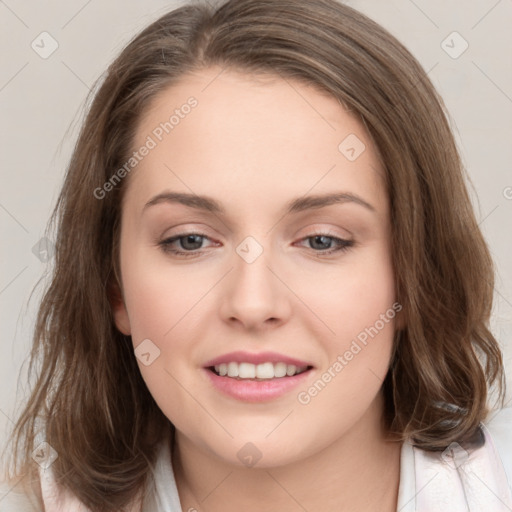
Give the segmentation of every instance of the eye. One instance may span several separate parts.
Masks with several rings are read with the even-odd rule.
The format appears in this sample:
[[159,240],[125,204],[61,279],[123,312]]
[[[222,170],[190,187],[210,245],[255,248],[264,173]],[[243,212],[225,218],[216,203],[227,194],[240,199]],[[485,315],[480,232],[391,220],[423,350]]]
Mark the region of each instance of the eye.
[[310,241],[310,247],[320,256],[328,255],[340,251],[346,251],[354,245],[354,240],[347,240],[336,237],[328,233],[317,233],[301,239],[304,241]]
[[[208,236],[200,233],[181,233],[172,237],[159,242],[158,244],[164,252],[180,257],[193,257],[198,256],[202,253],[201,249],[204,249],[203,244],[204,240],[210,240]],[[310,241],[310,248],[319,256],[326,256],[336,252],[346,251],[354,245],[354,241],[342,239],[327,233],[316,233],[302,239],[301,242]]]
[[[209,239],[206,235],[198,233],[182,233],[159,242],[159,245],[164,252],[186,257],[195,256],[199,254],[199,249],[203,249],[202,244],[205,239]],[[180,243],[179,244],[183,250],[175,247],[176,243]]]

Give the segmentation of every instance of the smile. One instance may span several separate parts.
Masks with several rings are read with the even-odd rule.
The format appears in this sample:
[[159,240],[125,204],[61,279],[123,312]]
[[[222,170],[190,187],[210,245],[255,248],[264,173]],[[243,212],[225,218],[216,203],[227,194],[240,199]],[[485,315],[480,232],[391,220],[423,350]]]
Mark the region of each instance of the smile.
[[254,364],[246,362],[239,362],[232,362],[219,364],[209,368],[220,377],[227,377],[240,380],[247,379],[266,380],[289,377],[302,373],[308,369],[308,365],[299,367],[295,365],[282,362],[273,363],[271,362],[266,362],[259,364]]

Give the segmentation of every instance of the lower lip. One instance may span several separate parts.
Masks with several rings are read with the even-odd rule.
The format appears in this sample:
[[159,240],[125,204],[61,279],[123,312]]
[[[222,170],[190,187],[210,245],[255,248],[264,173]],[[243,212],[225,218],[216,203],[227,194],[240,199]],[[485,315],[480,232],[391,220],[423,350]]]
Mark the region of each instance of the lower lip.
[[286,394],[305,380],[310,374],[312,370],[310,369],[293,376],[263,380],[239,379],[220,376],[208,369],[204,369],[214,387],[224,394],[241,401],[252,402],[262,402],[274,399]]

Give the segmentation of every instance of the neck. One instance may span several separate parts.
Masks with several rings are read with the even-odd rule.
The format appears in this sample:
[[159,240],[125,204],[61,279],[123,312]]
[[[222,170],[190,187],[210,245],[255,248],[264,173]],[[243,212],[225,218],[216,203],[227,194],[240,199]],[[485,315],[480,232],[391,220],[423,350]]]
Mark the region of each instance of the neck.
[[325,449],[311,456],[286,465],[264,468],[248,468],[233,465],[200,449],[177,431],[173,457],[174,471],[183,510],[205,510],[209,512],[262,511],[332,510],[338,512],[367,511],[396,512],[400,467],[400,444],[386,439],[382,420],[382,399],[377,399],[378,406],[370,409],[350,430]]

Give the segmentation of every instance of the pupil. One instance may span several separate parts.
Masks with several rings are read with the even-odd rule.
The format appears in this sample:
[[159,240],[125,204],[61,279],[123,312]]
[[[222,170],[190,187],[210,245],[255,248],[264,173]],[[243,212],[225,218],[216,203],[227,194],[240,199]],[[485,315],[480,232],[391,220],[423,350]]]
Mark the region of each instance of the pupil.
[[[315,236],[314,239],[314,245],[318,242],[319,242],[321,246],[322,244],[325,245],[329,246],[330,237],[324,236]],[[327,247],[320,247],[320,249],[324,249]]]
[[[199,248],[201,244],[201,237],[198,235],[188,235],[185,237],[183,237],[184,243],[183,242],[183,247],[187,249],[195,249]],[[188,246],[189,243],[198,245],[199,247],[192,247]]]

